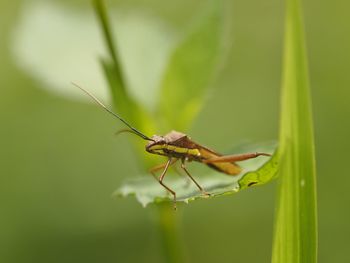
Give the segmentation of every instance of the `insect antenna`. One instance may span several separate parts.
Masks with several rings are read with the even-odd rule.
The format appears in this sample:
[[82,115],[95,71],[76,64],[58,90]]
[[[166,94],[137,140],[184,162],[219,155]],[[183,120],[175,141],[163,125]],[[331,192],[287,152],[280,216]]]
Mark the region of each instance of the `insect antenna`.
[[142,133],[132,126],[117,114],[115,113],[107,107],[98,99],[88,91],[73,82],[71,82],[72,84],[73,85],[80,89],[90,97],[100,106],[109,113],[120,120],[121,121],[133,131],[131,132],[146,140],[152,141],[154,140],[150,138]]
[[115,135],[118,135],[122,133],[127,133],[125,132],[135,134],[135,132],[133,130],[129,129],[125,128],[127,129],[122,129],[115,132]]

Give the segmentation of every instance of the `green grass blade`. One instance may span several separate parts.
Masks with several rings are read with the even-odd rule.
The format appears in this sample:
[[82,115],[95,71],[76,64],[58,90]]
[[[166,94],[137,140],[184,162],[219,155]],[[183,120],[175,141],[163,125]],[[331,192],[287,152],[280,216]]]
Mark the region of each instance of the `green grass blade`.
[[280,146],[279,150],[282,157],[280,161],[280,180],[277,211],[275,225],[275,232],[272,259],[272,263],[295,263],[302,262],[313,263],[317,261],[317,221],[316,198],[316,179],[314,146],[313,129],[307,67],[306,52],[301,11],[299,0],[288,0],[287,2],[283,81],[282,94],[282,105],[280,139]]
[[113,61],[117,66],[118,62],[119,64],[117,54],[115,47],[115,44],[113,38],[110,28],[108,16],[105,5],[103,0],[93,0],[92,2],[94,6],[94,10],[95,10],[100,23],[108,50],[109,53]]

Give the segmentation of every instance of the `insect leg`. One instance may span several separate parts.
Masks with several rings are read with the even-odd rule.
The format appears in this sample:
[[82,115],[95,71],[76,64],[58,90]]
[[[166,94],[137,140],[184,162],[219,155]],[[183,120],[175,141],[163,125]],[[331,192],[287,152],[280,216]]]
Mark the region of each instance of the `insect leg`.
[[185,165],[185,159],[182,159],[181,167],[186,173],[190,178],[196,185],[199,189],[204,195],[210,196],[210,194],[205,191],[196,181],[190,174],[186,168]]
[[243,154],[229,155],[211,158],[206,160],[203,160],[203,163],[219,163],[232,162],[248,160],[248,159],[255,158],[259,156],[271,156],[271,154],[264,153],[260,153],[256,152],[257,153],[249,153]]
[[[157,165],[151,168],[149,171],[156,180],[158,181],[158,179],[156,175],[156,172],[162,169],[166,166],[167,163],[162,164],[158,165]],[[179,160],[177,159],[172,159],[171,163],[168,165],[170,166],[174,164]],[[178,172],[177,169],[176,171]]]
[[163,183],[163,180],[170,164],[171,164],[172,160],[172,158],[169,158],[169,159],[165,165],[165,167],[161,175],[158,180],[160,184],[170,192],[174,197],[174,208],[176,211],[176,192],[171,189]]

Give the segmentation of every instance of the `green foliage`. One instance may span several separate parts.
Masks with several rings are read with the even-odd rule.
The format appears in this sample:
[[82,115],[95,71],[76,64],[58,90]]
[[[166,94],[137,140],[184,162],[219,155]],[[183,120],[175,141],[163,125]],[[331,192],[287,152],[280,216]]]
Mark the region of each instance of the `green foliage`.
[[[226,53],[222,42],[225,38],[225,17],[224,6],[221,1],[213,2],[206,6],[184,39],[175,50],[171,58],[162,83],[159,105],[158,120],[150,118],[145,108],[135,102],[128,94],[121,68],[104,5],[101,1],[94,1],[110,55],[111,61],[102,60],[102,64],[108,80],[115,105],[120,112],[144,131],[151,131],[155,126],[148,123],[156,123],[160,126],[183,131],[190,125],[202,106],[219,63],[220,55]],[[214,173],[201,177],[201,185],[210,192],[212,197],[234,193],[251,185],[263,184],[271,180],[276,172],[277,156],[267,162],[269,158],[262,157],[246,162],[242,165],[244,169],[242,173],[232,177]],[[135,179],[122,186],[116,193],[121,196],[135,195],[138,201],[145,206],[151,202],[169,201],[168,193],[149,174],[140,179]],[[203,197],[198,190],[191,187],[182,179],[168,174],[166,181],[177,192],[178,200],[185,202],[196,200]],[[275,148],[256,145],[251,151],[273,152]],[[138,140],[137,144],[143,152],[143,141]]]
[[[280,140],[279,150],[272,158],[260,157],[240,164],[243,168],[243,172],[237,176],[230,177],[215,172],[196,178],[204,188],[212,194],[209,198],[218,196],[232,194],[249,187],[264,184],[272,180],[276,175],[278,164],[282,158],[280,169],[282,175],[275,235],[273,262],[316,262],[316,231],[315,178],[312,124],[306,65],[306,58],[298,4],[296,0],[289,0],[288,5],[286,34],[285,59]],[[111,59],[102,61],[116,108],[121,113],[144,132],[152,133],[158,129],[171,128],[186,131],[203,105],[218,64],[220,56],[224,51],[222,47],[223,34],[225,25],[224,8],[221,1],[214,2],[198,20],[172,54],[161,85],[159,99],[155,116],[150,113],[130,96],[123,75],[105,10],[101,1],[95,0],[95,7],[102,26]],[[115,193],[120,196],[134,195],[143,206],[153,203],[168,201],[172,199],[168,192],[157,183],[151,176],[147,175],[127,182]],[[192,185],[183,178],[169,173],[165,181],[177,194],[178,200],[186,203],[205,197]],[[274,153],[273,145],[254,145],[254,151]],[[170,252],[169,258],[175,258],[174,253]]]
[[316,194],[316,179],[314,146],[313,129],[306,57],[306,52],[299,0],[288,0],[287,7],[284,58],[281,123],[279,152],[282,157],[280,163],[280,180],[277,212],[275,226],[275,235],[273,248],[272,263],[280,262],[289,263],[305,262],[310,263],[317,262],[317,229]]

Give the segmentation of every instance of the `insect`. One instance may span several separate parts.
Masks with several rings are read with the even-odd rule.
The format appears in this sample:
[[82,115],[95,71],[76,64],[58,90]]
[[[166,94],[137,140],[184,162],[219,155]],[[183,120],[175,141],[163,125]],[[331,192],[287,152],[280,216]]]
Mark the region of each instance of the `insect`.
[[[163,181],[169,167],[180,160],[182,169],[204,195],[211,196],[192,176],[186,168],[186,163],[193,161],[203,163],[219,172],[229,175],[238,175],[243,169],[237,164],[234,162],[242,161],[261,156],[271,156],[270,154],[257,152],[232,155],[222,155],[202,145],[195,142],[186,134],[176,131],[172,131],[163,136],[155,135],[149,137],[139,131],[118,115],[108,108],[98,99],[88,91],[74,83],[71,83],[80,89],[84,92],[106,111],[118,119],[126,125],[129,129],[124,129],[118,132],[129,132],[134,134],[149,142],[145,145],[145,150],[150,153],[167,157],[167,162],[163,164],[153,167],[150,171],[160,184],[162,186],[173,196],[174,208],[176,210],[176,192],[166,185],[165,185]],[[161,174],[157,179],[155,172],[162,170]]]

